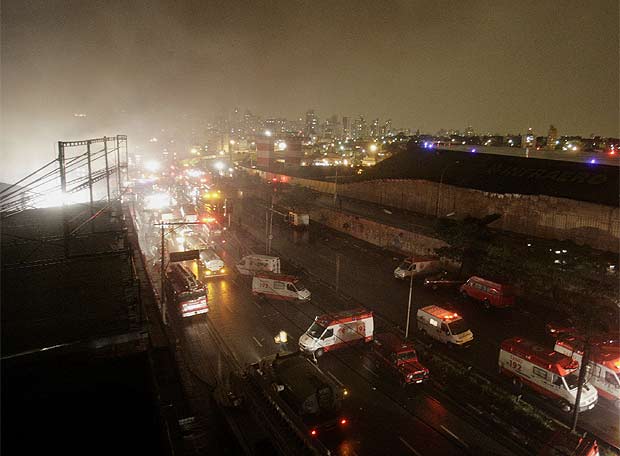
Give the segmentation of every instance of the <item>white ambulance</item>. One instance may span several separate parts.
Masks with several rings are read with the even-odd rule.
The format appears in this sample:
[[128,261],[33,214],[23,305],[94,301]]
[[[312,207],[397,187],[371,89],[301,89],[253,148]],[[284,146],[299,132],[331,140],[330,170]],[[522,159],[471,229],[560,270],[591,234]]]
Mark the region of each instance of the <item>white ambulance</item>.
[[458,346],[469,346],[475,337],[469,327],[460,315],[455,312],[433,305],[418,309],[417,314],[417,326],[419,331],[424,334],[441,342]]
[[199,253],[200,260],[205,267],[205,274],[209,277],[217,277],[225,275],[227,271],[226,270],[225,265],[222,259],[218,256],[214,250],[210,248],[201,249]]
[[443,264],[439,257],[430,256],[407,257],[394,271],[394,277],[403,280],[412,277],[425,276],[437,272],[442,268]]
[[368,342],[373,340],[374,323],[372,311],[361,309],[354,309],[333,314],[329,314],[316,317],[314,322],[308,329],[299,339],[299,346],[301,351],[307,354],[311,354],[316,358],[322,356],[325,352],[344,347],[359,341]]
[[236,267],[239,272],[244,275],[252,275],[259,272],[265,272],[280,273],[280,258],[272,256],[254,254],[256,255],[249,255],[244,257],[237,263]]
[[311,292],[301,283],[297,277],[289,275],[264,272],[255,274],[252,281],[252,294],[274,299],[307,301],[311,299]]
[[[516,337],[502,341],[498,361],[500,373],[512,378],[515,384],[524,384],[538,393],[556,400],[564,411],[569,412],[575,405],[578,380],[578,363],[569,357],[550,349],[548,349],[519,337]],[[598,398],[597,390],[590,384],[586,382],[583,387],[578,409],[579,413],[591,409],[596,405]]]
[[[620,408],[620,345],[617,339],[618,336],[610,337],[593,342],[590,352],[590,375],[589,380],[597,390],[600,397],[610,401],[618,408]],[[555,347],[555,351],[572,358],[580,364],[581,364],[583,354],[582,350],[583,344],[577,336],[571,336],[566,338],[556,341]]]

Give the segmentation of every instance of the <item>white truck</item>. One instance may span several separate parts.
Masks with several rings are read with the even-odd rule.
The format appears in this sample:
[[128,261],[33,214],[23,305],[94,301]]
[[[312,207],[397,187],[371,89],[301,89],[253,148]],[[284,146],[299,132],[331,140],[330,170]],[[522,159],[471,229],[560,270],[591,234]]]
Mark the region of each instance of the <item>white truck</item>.
[[279,257],[255,254],[245,256],[237,263],[236,267],[240,274],[247,275],[252,275],[259,272],[263,272],[280,273],[280,261]]
[[[571,411],[575,405],[577,389],[579,364],[574,360],[556,351],[545,348],[532,342],[519,337],[514,337],[501,342],[498,364],[500,373],[513,379],[513,383],[517,385],[526,385],[533,390],[556,401],[565,412]],[[578,413],[594,408],[598,400],[597,389],[587,382],[583,386],[582,393],[578,407]]]
[[442,270],[443,264],[439,257],[431,256],[413,256],[405,259],[394,271],[394,277],[398,279],[403,280],[412,276],[416,277],[429,275]]
[[313,323],[304,334],[299,337],[299,346],[301,351],[307,354],[311,354],[316,358],[322,356],[325,352],[344,347],[360,341],[369,342],[373,340],[374,325],[373,312],[365,309],[352,309],[333,314],[328,314],[316,317]]
[[294,229],[303,230],[308,228],[309,224],[309,215],[306,213],[301,213],[297,212],[289,211],[286,217],[286,219],[290,225]]
[[311,297],[310,291],[301,283],[297,277],[289,275],[263,272],[255,274],[252,281],[252,294],[274,299],[308,301]]
[[435,305],[431,305],[417,310],[417,327],[420,332],[443,343],[461,347],[470,345],[475,337],[469,327],[458,313],[445,309]]

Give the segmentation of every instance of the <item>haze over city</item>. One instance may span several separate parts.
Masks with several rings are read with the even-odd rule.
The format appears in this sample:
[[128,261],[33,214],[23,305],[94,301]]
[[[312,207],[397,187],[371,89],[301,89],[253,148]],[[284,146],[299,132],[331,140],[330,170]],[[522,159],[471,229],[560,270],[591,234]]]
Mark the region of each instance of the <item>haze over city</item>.
[[235,105],[265,116],[298,118],[308,109],[315,109],[319,116],[342,115],[391,118],[396,125],[431,133],[443,128],[462,129],[471,124],[477,131],[524,133],[529,126],[542,135],[552,123],[564,134],[618,136],[618,3],[613,1],[581,2],[457,2],[359,1],[353,6],[344,2],[244,2],[234,1],[186,2],[144,1],[140,2],[26,1],[2,1],[2,139],[3,163],[0,180],[11,182],[55,156],[55,141],[122,132],[132,136],[134,146],[161,128],[199,128],[212,117],[226,115]]

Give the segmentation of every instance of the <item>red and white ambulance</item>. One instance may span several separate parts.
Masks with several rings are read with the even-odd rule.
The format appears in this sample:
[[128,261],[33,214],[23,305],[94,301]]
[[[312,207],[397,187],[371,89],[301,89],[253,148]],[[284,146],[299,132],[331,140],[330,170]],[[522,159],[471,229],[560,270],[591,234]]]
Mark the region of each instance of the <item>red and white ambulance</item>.
[[[592,345],[589,362],[590,368],[590,374],[589,381],[598,391],[599,396],[612,402],[616,407],[620,408],[620,344],[616,337],[603,338],[599,341],[595,341]],[[557,340],[554,349],[560,353],[573,359],[581,364],[583,353],[583,344],[578,336],[572,336]]]
[[299,346],[301,351],[308,354],[313,354],[315,358],[322,356],[325,352],[344,347],[359,341],[369,342],[373,340],[374,323],[372,311],[361,309],[354,309],[332,314],[328,314],[316,317],[315,320],[305,333],[300,336],[299,341]]
[[[548,349],[519,337],[515,337],[503,341],[500,348],[499,359],[499,367],[500,373],[513,378],[515,383],[522,383],[539,393],[558,401],[564,411],[570,411],[575,404],[578,380],[578,363],[569,357],[555,351]],[[598,398],[597,390],[590,384],[586,382],[583,387],[578,410],[580,412],[592,409],[596,405]]]
[[253,276],[252,285],[252,293],[257,296],[262,296],[274,299],[307,301],[311,299],[311,293],[301,282],[297,277],[291,275],[262,272]]

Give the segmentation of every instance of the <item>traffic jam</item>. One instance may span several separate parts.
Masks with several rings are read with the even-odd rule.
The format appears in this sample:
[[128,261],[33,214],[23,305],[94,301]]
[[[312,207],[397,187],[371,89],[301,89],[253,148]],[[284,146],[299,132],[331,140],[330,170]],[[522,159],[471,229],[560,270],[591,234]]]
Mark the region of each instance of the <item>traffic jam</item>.
[[[210,302],[208,283],[233,277],[257,300],[281,306],[306,306],[316,300],[315,295],[306,285],[309,281],[297,270],[285,271],[288,260],[273,252],[266,254],[254,249],[240,246],[231,216],[235,197],[222,183],[222,176],[212,176],[209,172],[174,168],[166,173],[132,181],[131,200],[139,209],[138,225],[144,240],[144,250],[161,282],[169,312],[182,319],[204,315],[208,318]],[[414,309],[411,318],[417,331],[414,337],[404,337],[400,331],[387,326],[384,318],[378,318],[374,307],[352,302],[350,308],[314,316],[292,350],[305,359],[303,363],[287,358],[274,358],[251,374],[263,381],[266,369],[274,375],[286,365],[299,366],[288,368],[311,372],[318,380],[326,376],[321,371],[322,363],[335,352],[351,350],[363,351],[363,355],[389,384],[402,388],[422,388],[433,379],[433,367],[424,365],[429,353],[442,347],[440,354],[457,359],[483,336],[473,331],[465,316],[444,300],[447,295],[478,307],[488,313],[518,307],[518,298],[512,285],[477,276],[460,278],[453,265],[436,256],[412,256],[403,259],[393,272],[393,278],[413,286],[414,281],[437,296],[437,303]],[[584,353],[585,337],[571,326],[557,327],[552,322],[546,327],[553,343],[546,345],[507,332],[499,347],[495,364],[509,392],[543,397],[558,410],[566,414],[571,413],[576,405],[578,413],[588,413],[604,401],[610,409],[620,410],[620,347],[618,334],[602,332],[591,345],[585,381],[578,392],[580,367]],[[282,220],[295,232],[307,230],[311,222],[308,214],[283,209],[285,214]],[[599,455],[599,445],[592,437],[569,443],[573,454]],[[283,379],[278,391],[289,392],[288,402],[295,395]],[[240,256],[232,265],[226,252],[233,249]],[[317,437],[320,428],[314,424],[306,427],[311,436]],[[343,418],[338,401],[339,426],[349,425],[349,418]],[[336,388],[331,380],[321,380],[332,389]],[[342,387],[344,400],[350,392]]]

